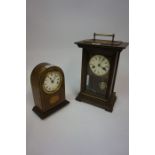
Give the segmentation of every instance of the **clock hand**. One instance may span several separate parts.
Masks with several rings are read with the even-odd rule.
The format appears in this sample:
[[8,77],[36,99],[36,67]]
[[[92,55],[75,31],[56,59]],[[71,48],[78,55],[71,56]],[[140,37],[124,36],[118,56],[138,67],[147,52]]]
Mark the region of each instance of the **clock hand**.
[[54,84],[54,80],[52,79],[50,79],[52,84],[53,82]]
[[104,67],[101,68],[106,71],[106,68]]
[[55,74],[53,79],[55,82],[56,76]]

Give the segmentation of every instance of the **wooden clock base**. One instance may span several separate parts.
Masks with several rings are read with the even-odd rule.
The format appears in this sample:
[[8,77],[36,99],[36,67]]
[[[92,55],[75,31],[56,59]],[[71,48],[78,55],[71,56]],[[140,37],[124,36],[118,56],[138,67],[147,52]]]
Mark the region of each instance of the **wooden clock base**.
[[115,92],[113,93],[111,98],[108,100],[103,100],[96,97],[83,92],[80,92],[76,98],[77,101],[82,101],[96,106],[104,109],[107,111],[111,112],[113,111],[113,107],[117,97],[116,98],[116,94]]
[[63,102],[49,110],[45,112],[43,112],[36,106],[33,107],[32,111],[33,111],[42,119],[43,119],[55,112],[67,105],[69,102],[70,101],[64,100]]

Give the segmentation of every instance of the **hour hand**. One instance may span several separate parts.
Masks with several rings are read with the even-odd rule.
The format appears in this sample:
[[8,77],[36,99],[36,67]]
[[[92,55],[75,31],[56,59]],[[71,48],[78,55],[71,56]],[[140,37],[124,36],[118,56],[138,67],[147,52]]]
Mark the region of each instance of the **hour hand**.
[[105,71],[106,71],[106,68],[104,67],[101,68]]
[[51,83],[54,83],[54,79],[50,78]]

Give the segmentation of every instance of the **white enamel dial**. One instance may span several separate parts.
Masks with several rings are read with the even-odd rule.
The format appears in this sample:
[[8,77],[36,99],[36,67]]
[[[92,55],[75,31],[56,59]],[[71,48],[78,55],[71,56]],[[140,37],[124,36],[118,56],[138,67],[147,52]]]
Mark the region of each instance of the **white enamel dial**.
[[53,93],[57,91],[57,89],[58,91],[61,85],[62,80],[62,76],[61,73],[57,72],[59,71],[54,71],[52,72],[48,72],[44,80],[43,85],[43,90],[47,93]]
[[108,72],[110,68],[110,64],[108,59],[102,55],[96,55],[94,56],[90,59],[89,64],[91,70],[94,74],[98,76],[102,76],[108,73]]

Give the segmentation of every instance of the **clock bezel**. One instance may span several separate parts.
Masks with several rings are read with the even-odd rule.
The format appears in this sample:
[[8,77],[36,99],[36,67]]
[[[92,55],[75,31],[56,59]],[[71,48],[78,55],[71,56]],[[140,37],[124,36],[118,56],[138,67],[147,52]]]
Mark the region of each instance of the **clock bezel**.
[[[95,76],[100,77],[107,75],[109,73],[111,65],[110,66],[110,61],[109,60],[105,55],[101,54],[96,54],[92,56],[91,56],[88,63],[89,65],[89,67],[91,71]],[[90,67],[90,63],[91,59],[95,57],[96,56],[103,56],[107,61],[109,65],[109,67],[108,72],[107,70],[104,74],[100,75],[97,74],[93,72],[92,68]]]
[[[64,88],[64,74],[61,68],[57,66],[52,66],[50,67],[45,69],[41,74],[39,82],[39,85],[41,93],[47,95],[45,96],[49,95],[52,95],[57,93],[62,90],[61,89],[63,86]],[[43,86],[44,80],[46,77],[46,75],[50,72],[59,72],[60,73],[62,77],[61,80],[61,84],[58,90],[53,93],[47,93],[43,90]]]
[[[60,74],[60,71],[53,70],[55,71],[51,71],[47,72],[43,81],[42,86],[43,91],[47,94],[53,94],[57,92],[57,90],[58,92],[61,87],[63,80],[63,76],[61,72]],[[51,72],[55,72],[59,74],[60,76],[60,83],[58,87],[54,90],[52,91],[47,91],[45,87],[44,86],[44,81],[45,79],[49,73],[53,73]]]

